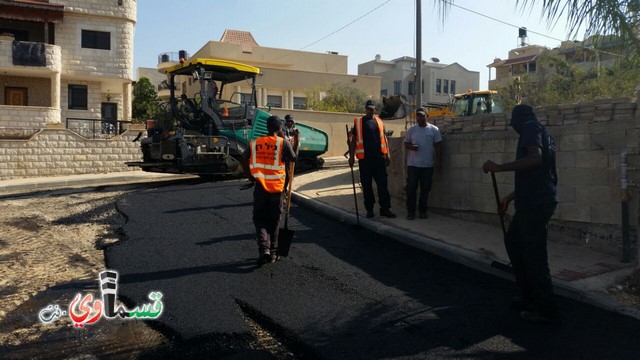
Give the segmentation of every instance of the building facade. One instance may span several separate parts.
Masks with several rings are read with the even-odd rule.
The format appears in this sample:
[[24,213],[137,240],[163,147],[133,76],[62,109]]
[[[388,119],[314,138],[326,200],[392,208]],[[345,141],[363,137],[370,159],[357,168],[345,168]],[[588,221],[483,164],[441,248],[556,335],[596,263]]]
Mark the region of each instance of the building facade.
[[486,66],[490,69],[495,69],[495,79],[489,81],[489,88],[495,89],[507,86],[523,75],[528,74],[535,83],[539,71],[538,62],[540,55],[548,51],[565,59],[571,64],[583,70],[611,67],[618,61],[624,58],[625,49],[622,42],[616,36],[601,37],[596,44],[596,36],[592,36],[583,41],[563,41],[560,46],[552,49],[543,46],[523,44],[519,47],[509,51],[507,59],[496,58],[492,63]]
[[[380,77],[349,75],[347,71],[347,56],[332,52],[317,53],[259,46],[250,32],[226,29],[219,41],[210,41],[192,55],[191,58],[212,58],[240,62],[260,68],[261,74],[257,82],[257,106],[281,109],[290,109],[307,110],[307,96],[315,89],[320,89],[316,93],[322,98],[324,89],[335,83],[347,83],[362,90],[371,98],[377,98],[380,90]],[[245,102],[251,93],[250,87],[239,85],[232,89],[225,88],[223,98],[239,103]],[[200,88],[195,84],[191,84],[189,79],[183,79],[177,91],[192,97]],[[159,55],[159,71],[174,64],[176,59],[169,53]],[[159,96],[166,96],[169,91],[160,91]]]
[[[458,63],[448,64],[442,64],[438,62],[422,62],[422,80],[420,89],[422,96],[423,105],[434,104],[444,104],[448,103],[451,95],[464,92],[469,89],[478,90],[479,82],[479,72],[468,70]],[[381,76],[380,97],[386,97],[396,95],[404,96],[409,102],[414,103],[417,97],[415,82],[416,72],[416,59],[411,57],[403,57],[392,60],[383,60],[377,54],[374,60],[358,65],[358,74],[362,76]]]
[[136,19],[136,0],[97,1],[91,0],[61,0],[53,2],[46,0],[5,0],[0,3],[0,129],[40,129],[61,124],[70,127],[76,127],[81,135],[89,135],[80,130],[102,121],[117,125],[118,120],[131,120],[131,84],[133,80],[133,38]]

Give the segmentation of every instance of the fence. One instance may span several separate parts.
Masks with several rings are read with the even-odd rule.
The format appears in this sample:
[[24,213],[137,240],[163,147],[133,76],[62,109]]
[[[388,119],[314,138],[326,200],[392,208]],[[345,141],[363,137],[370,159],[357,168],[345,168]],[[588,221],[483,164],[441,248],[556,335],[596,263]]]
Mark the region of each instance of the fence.
[[130,121],[99,119],[73,118],[66,118],[66,128],[88,139],[110,139],[125,132],[129,127]]

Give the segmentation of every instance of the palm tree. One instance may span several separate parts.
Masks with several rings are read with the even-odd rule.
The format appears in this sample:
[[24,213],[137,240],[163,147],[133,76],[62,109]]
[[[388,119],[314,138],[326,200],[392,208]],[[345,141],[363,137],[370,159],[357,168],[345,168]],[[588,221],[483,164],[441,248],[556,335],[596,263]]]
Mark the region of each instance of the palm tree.
[[[627,48],[636,55],[640,55],[640,23],[639,18],[640,4],[639,0],[542,0],[542,14],[547,20],[549,27],[555,26],[559,18],[566,16],[569,36],[576,35],[581,28],[585,30],[585,37],[592,35],[618,35],[627,42]],[[439,15],[444,20],[451,5],[456,0],[434,0],[438,5]],[[531,10],[537,1],[533,0],[516,0],[516,4],[522,11]]]

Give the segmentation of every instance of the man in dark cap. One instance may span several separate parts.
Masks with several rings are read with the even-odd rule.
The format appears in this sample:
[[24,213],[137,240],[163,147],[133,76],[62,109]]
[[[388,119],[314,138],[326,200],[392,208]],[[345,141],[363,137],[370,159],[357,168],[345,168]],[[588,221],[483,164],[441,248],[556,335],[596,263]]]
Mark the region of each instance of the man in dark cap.
[[357,157],[361,176],[360,177],[364,198],[364,202],[368,218],[373,217],[375,200],[372,181],[375,180],[378,192],[380,207],[380,215],[389,218],[394,218],[397,216],[390,211],[391,206],[388,185],[386,168],[390,163],[389,148],[382,120],[375,113],[376,107],[372,100],[368,100],[365,105],[366,114],[362,117],[354,120],[354,126],[349,147],[349,164],[352,168]]
[[256,231],[259,250],[258,265],[260,266],[277,260],[278,237],[280,217],[282,210],[283,193],[286,175],[285,168],[286,161],[295,161],[296,156],[289,141],[276,135],[281,129],[281,120],[276,116],[272,116],[267,119],[267,126],[268,134],[251,141],[243,159],[243,168],[247,177],[256,183],[254,190],[253,219]]
[[515,171],[514,191],[501,200],[499,211],[503,216],[511,201],[515,200],[515,213],[505,237],[505,245],[520,291],[520,297],[513,300],[515,305],[519,307],[521,319],[534,322],[556,323],[558,319],[558,312],[554,297],[547,257],[547,225],[555,210],[558,202],[557,193],[557,177],[555,165],[555,144],[543,125],[538,122],[532,108],[527,105],[517,105],[512,112],[510,125],[519,135],[515,161],[501,164],[488,160],[483,165],[484,172]]

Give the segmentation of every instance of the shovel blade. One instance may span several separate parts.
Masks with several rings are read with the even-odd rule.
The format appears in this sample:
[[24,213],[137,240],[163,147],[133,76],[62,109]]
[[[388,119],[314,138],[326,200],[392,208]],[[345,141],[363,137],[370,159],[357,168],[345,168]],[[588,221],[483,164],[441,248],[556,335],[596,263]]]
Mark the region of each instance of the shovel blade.
[[286,228],[280,228],[278,236],[278,248],[277,252],[278,256],[287,257],[289,253],[290,248],[295,232]]

